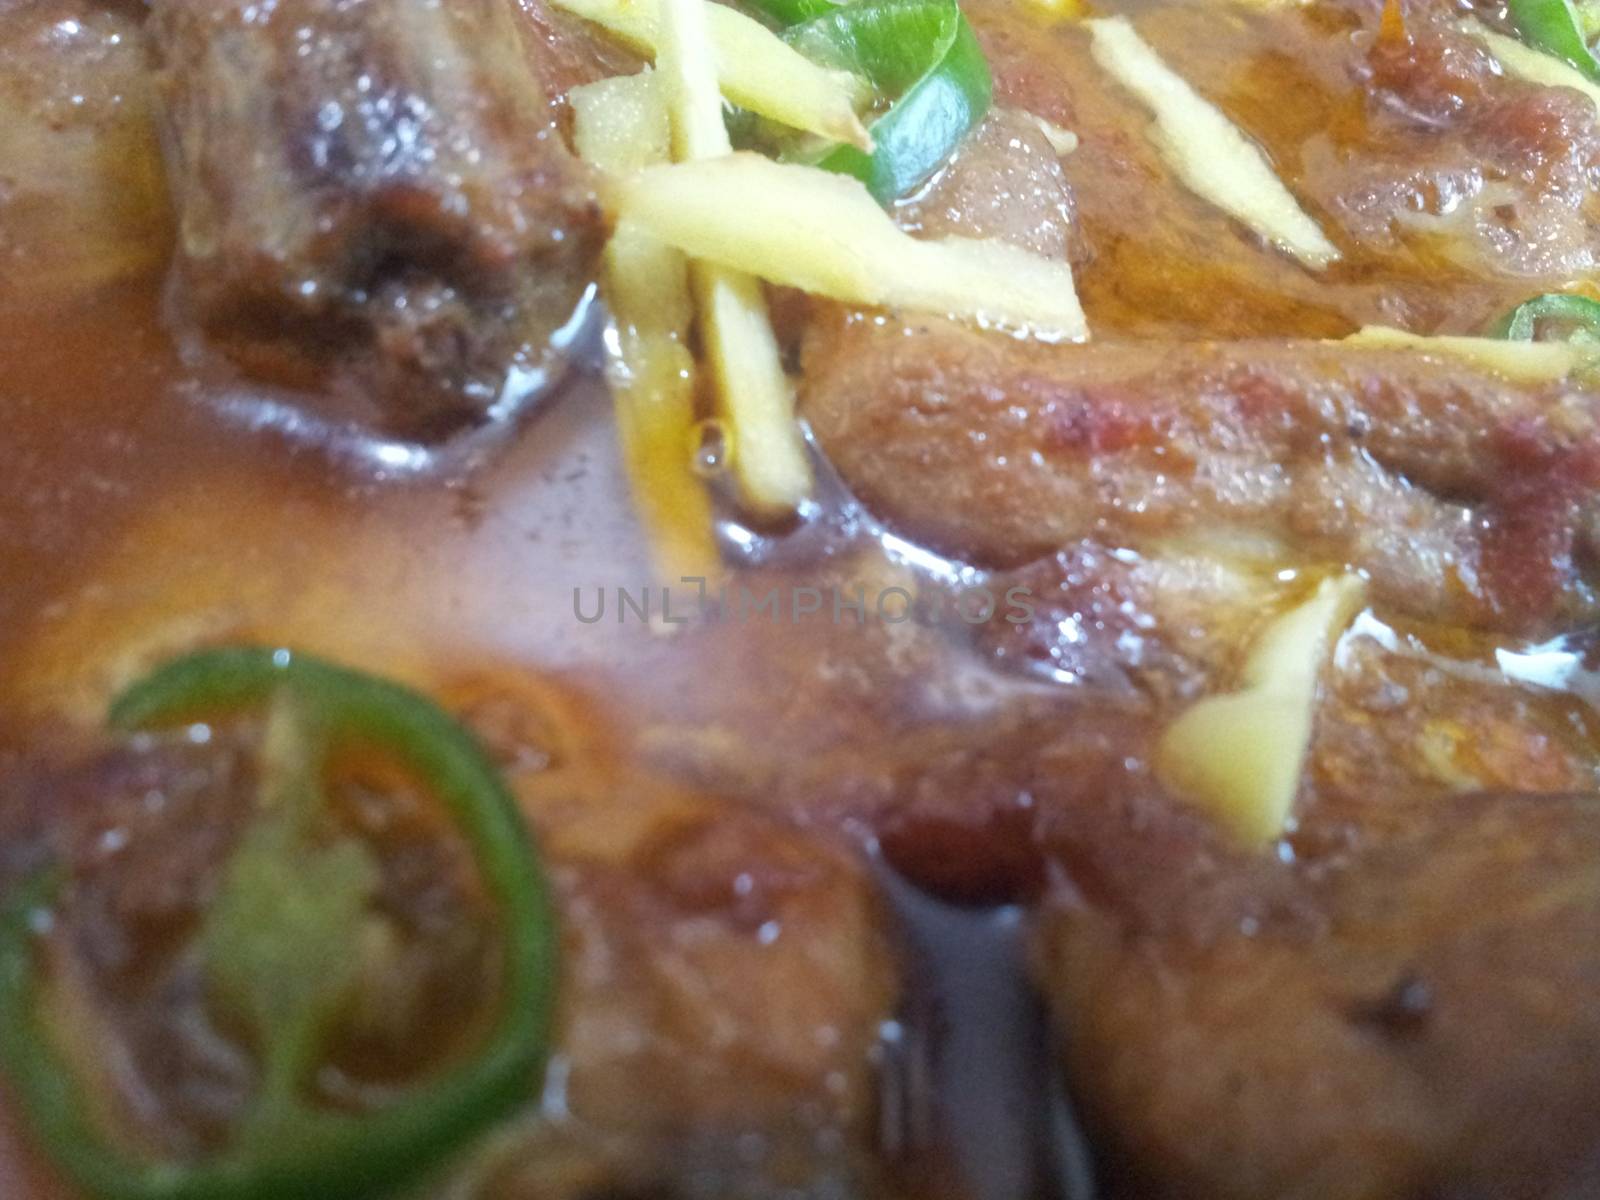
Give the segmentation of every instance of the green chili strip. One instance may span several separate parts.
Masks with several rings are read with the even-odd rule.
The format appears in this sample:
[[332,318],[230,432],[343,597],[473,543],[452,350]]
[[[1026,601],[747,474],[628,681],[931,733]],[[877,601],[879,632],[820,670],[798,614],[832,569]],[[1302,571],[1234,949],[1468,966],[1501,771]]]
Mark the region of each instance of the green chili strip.
[[861,179],[880,203],[888,204],[919,187],[950,157],[966,134],[984,117],[992,101],[992,78],[981,48],[955,0],[868,0],[839,6],[827,0],[755,0],[758,10],[788,26],[785,39],[816,62],[866,78],[879,94],[893,100],[888,110],[868,125],[876,147],[870,155],[852,146],[835,146],[816,165]]
[[[56,888],[55,875],[40,876],[0,914],[0,1056],[19,1100],[45,1148],[88,1192],[110,1200],[348,1200],[384,1191],[422,1170],[534,1092],[548,1044],[556,969],[555,925],[547,884],[512,795],[471,735],[428,700],[399,686],[283,650],[241,648],[205,652],[176,661],[130,689],[111,706],[111,725],[125,731],[145,730],[271,703],[286,692],[303,711],[302,720],[332,741],[350,738],[375,745],[412,770],[451,814],[472,851],[484,888],[498,907],[504,930],[505,971],[500,1013],[478,1056],[371,1113],[356,1115],[298,1106],[286,1110],[279,1095],[267,1127],[247,1126],[233,1144],[216,1155],[192,1163],[145,1160],[112,1144],[96,1126],[84,1094],[38,1013],[43,994],[35,946],[38,931],[47,926]],[[287,873],[302,887],[328,881],[348,890],[345,907],[370,883],[364,867],[349,856]],[[301,1040],[309,1026],[290,1013],[283,1062],[291,1073],[305,1064]],[[277,871],[276,860],[240,848],[233,869]],[[252,929],[260,904],[230,930]],[[270,965],[283,944],[262,941]]]
[[1510,340],[1535,341],[1538,322],[1542,320],[1556,321],[1574,327],[1565,340],[1600,340],[1600,303],[1583,296],[1557,293],[1540,295],[1516,307],[1493,327],[1492,335]]
[[752,0],[751,8],[775,22],[781,29],[792,26],[832,11],[840,6],[840,0]]
[[1587,41],[1585,20],[1571,0],[1509,0],[1511,17],[1523,39],[1532,47],[1566,61],[1592,79],[1600,83],[1600,63]]

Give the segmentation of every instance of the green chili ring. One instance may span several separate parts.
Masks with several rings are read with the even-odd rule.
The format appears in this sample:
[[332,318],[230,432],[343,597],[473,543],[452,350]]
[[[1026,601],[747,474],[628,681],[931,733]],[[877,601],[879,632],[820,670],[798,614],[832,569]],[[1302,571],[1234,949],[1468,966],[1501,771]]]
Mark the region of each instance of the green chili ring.
[[1583,21],[1571,0],[1510,0],[1510,13],[1519,33],[1530,46],[1567,62],[1595,81],[1600,82],[1600,61],[1587,43]]
[[881,94],[897,97],[886,112],[869,125],[875,148],[870,155],[853,146],[836,146],[815,164],[862,180],[880,203],[888,204],[919,187],[949,158],[965,135],[981,121],[992,103],[993,80],[981,47],[955,0],[870,0],[834,7],[821,0],[760,0],[763,10],[779,18],[825,10],[790,28],[784,36],[794,47],[821,64],[862,76]]
[[36,1012],[40,989],[34,962],[34,931],[47,919],[56,881],[50,872],[35,878],[0,916],[0,1060],[35,1132],[53,1159],[85,1189],[108,1200],[332,1200],[373,1195],[415,1174],[530,1097],[543,1066],[550,1034],[556,977],[556,926],[548,886],[513,797],[472,736],[426,698],[401,687],[283,650],[237,648],[199,653],[173,662],[124,693],[110,708],[111,726],[130,732],[164,726],[204,713],[263,702],[282,686],[299,688],[332,728],[373,740],[414,770],[451,814],[472,849],[484,886],[503,914],[506,956],[502,1013],[477,1057],[375,1112],[358,1116],[320,1112],[297,1129],[293,1144],[247,1155],[227,1150],[199,1162],[145,1162],[105,1143],[72,1083],[72,1069],[55,1050]]
[[1519,305],[1497,323],[1490,332],[1492,336],[1517,341],[1531,341],[1535,338],[1537,322],[1542,319],[1552,319],[1571,323],[1588,334],[1600,339],[1600,302],[1579,295],[1556,293],[1539,295]]

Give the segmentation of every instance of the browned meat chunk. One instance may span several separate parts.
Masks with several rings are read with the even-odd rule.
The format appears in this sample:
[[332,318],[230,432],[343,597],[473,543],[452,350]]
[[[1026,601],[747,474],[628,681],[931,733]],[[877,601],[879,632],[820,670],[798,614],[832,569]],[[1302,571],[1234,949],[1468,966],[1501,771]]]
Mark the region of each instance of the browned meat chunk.
[[169,219],[152,110],[153,98],[136,12],[98,0],[49,0],[6,7],[0,26],[0,257],[0,312],[33,312],[57,297],[80,295],[106,283],[134,279],[159,270],[168,257]]
[[[593,713],[523,684],[473,680],[458,693],[471,719],[500,758],[541,844],[561,923],[562,955],[557,1029],[541,1097],[450,1171],[450,1195],[522,1200],[682,1193],[724,1200],[774,1195],[880,1195],[891,1185],[874,1154],[876,1066],[882,1024],[897,1011],[899,969],[884,910],[864,865],[846,847],[740,805],[605,767],[580,740]],[[104,1056],[107,1110],[148,1143],[181,1160],[227,1141],[259,1086],[256,1060],[208,997],[203,959],[186,949],[253,812],[259,780],[255,731],[246,724],[197,745],[178,735],[97,751],[36,749],[26,762],[0,762],[0,900],[47,862],[66,867],[71,898],[60,908],[48,958],[85,1043]],[[472,878],[471,853],[421,794],[380,790],[358,777],[334,783],[334,803],[377,853],[382,875],[364,939],[360,992],[332,1027],[334,1048],[316,1080],[322,1102],[357,1106],[446,1062],[496,997],[495,917]]]
[[[1341,153],[1325,142],[1308,148],[1304,187],[1352,236],[1375,246],[1394,245],[1405,236],[1432,236],[1453,265],[1472,271],[1502,271],[1532,279],[1574,279],[1594,270],[1597,259],[1595,191],[1600,184],[1600,131],[1593,102],[1578,93],[1505,78],[1494,58],[1476,39],[1454,27],[1460,13],[1454,4],[1408,14],[1401,27],[1354,35],[1350,49],[1366,46],[1365,57],[1350,63],[1351,74],[1368,85],[1368,104],[1375,127],[1360,155]],[[1405,133],[1424,128],[1431,136],[1421,147]]]
[[[564,922],[565,993],[554,1073],[548,1078],[544,1120],[491,1165],[483,1197],[535,1200],[565,1196],[678,1194],[680,1189],[720,1200],[783,1195],[883,1194],[885,1170],[875,1159],[876,1079],[874,1060],[882,1025],[895,1011],[897,972],[884,911],[863,868],[824,839],[798,832],[734,803],[714,801],[634,778],[611,805],[590,803],[588,813],[547,814],[541,832],[552,845],[556,891]],[[617,838],[626,807],[635,828]]]
[[1600,1184],[1600,1004],[1600,873],[1600,802],[1593,796],[1472,795],[1417,799],[1373,795],[1363,815],[1321,810],[1295,840],[1296,860],[1234,858],[1180,820],[1145,811],[1138,827],[1084,812],[1060,836],[1066,880],[1042,923],[1040,966],[1060,1013],[1064,1050],[1078,1099],[1098,1131],[1109,1196],[1373,1200],[1396,1197],[1572,1197],[1593,1195]]
[[1380,598],[1402,610],[1467,623],[1521,628],[1589,607],[1590,588],[1576,562],[1589,499],[1600,477],[1594,394],[1555,383],[1515,385],[1467,367],[1410,353],[1309,343],[1040,347],[931,322],[909,326],[843,319],[821,326],[810,342],[802,407],[822,445],[856,493],[895,527],[937,548],[988,565],[1012,565],[1087,537],[1126,544],[1192,531],[1240,530],[1284,538],[1302,559],[1351,564],[1370,572]]
[[508,369],[525,353],[536,366],[551,333],[569,318],[588,279],[603,229],[587,177],[562,146],[510,5],[503,0],[287,0],[266,6],[237,0],[156,0],[150,27],[161,59],[169,176],[180,219],[179,265],[189,307],[204,329],[250,365],[276,372],[337,361],[358,364],[353,376],[378,405],[380,423],[397,433],[429,438],[483,417],[501,395]]

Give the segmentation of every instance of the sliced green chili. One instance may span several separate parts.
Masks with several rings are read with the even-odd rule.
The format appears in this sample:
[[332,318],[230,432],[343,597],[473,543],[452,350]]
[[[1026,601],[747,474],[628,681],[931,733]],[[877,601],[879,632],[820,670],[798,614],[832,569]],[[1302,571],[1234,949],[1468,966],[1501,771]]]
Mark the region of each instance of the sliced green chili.
[[781,28],[792,26],[832,11],[840,6],[840,0],[750,0],[750,6],[757,12],[769,18]]
[[1532,47],[1566,61],[1592,79],[1600,83],[1600,63],[1588,42],[1588,22],[1572,0],[1510,0],[1509,8],[1512,19],[1523,39]]
[[[347,1200],[383,1192],[428,1166],[534,1091],[548,1044],[556,965],[555,925],[545,878],[511,794],[471,735],[427,699],[396,685],[283,650],[242,648],[198,653],[170,664],[123,694],[110,709],[112,727],[133,732],[214,716],[223,711],[271,704],[263,765],[277,774],[264,790],[262,814],[246,832],[228,865],[220,896],[199,937],[213,989],[244,1009],[263,1044],[263,1084],[235,1140],[217,1154],[191,1162],[147,1160],[115,1145],[100,1130],[38,1011],[42,995],[35,941],[50,919],[58,875],[41,875],[0,914],[0,1060],[43,1146],[88,1192],[109,1200]],[[376,884],[376,865],[367,846],[354,840],[316,848],[303,835],[327,744],[344,738],[374,745],[410,769],[450,813],[471,850],[480,876],[503,921],[505,966],[499,1016],[476,1057],[369,1113],[355,1115],[312,1107],[298,1096],[329,1012],[354,984],[352,927]]]
[[880,202],[887,204],[919,187],[950,157],[966,134],[985,116],[992,101],[992,77],[978,41],[955,0],[866,0],[841,6],[828,0],[754,0],[757,9],[788,27],[784,38],[815,62],[864,77],[878,93],[892,101],[887,111],[869,124],[875,147],[870,155],[853,146],[834,146],[816,164],[861,179]]
[[1535,341],[1539,321],[1548,320],[1570,327],[1564,340],[1600,340],[1600,302],[1578,295],[1557,293],[1540,295],[1519,305],[1498,322],[1491,331],[1493,335],[1510,340]]

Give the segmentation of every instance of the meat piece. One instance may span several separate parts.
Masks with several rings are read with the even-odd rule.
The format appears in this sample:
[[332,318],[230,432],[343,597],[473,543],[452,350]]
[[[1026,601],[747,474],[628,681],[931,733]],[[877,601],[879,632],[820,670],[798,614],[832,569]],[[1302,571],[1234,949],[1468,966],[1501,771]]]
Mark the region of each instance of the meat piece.
[[922,189],[894,209],[897,222],[909,232],[928,237],[998,238],[1050,258],[1081,262],[1086,252],[1075,218],[1075,202],[1057,154],[1037,122],[1025,112],[1001,109],[993,111],[963,142],[951,161]]
[[1505,77],[1484,45],[1457,27],[1459,12],[1455,5],[1411,6],[1403,22],[1366,15],[1377,30],[1361,32],[1346,43],[1346,54],[1364,48],[1349,64],[1352,76],[1366,88],[1371,123],[1355,153],[1324,138],[1307,146],[1303,187],[1352,235],[1375,248],[1394,247],[1404,238],[1426,238],[1462,269],[1525,276],[1529,295],[1592,272],[1600,251],[1595,234],[1594,192],[1600,184],[1600,131],[1593,102],[1578,93]]
[[453,680],[444,693],[500,760],[550,862],[562,918],[565,980],[555,1072],[560,1089],[545,1102],[546,1125],[510,1148],[487,1194],[512,1200],[560,1195],[548,1182],[551,1155],[581,1164],[588,1192],[671,1195],[694,1179],[693,1194],[726,1200],[796,1188],[804,1196],[841,1186],[872,1194],[876,1051],[881,1023],[893,1013],[900,986],[885,913],[862,863],[843,848],[738,802],[684,789],[631,766],[600,713],[582,695],[516,671],[492,670]]
[[892,951],[883,927],[885,915],[861,866],[823,841],[743,809],[636,778],[625,784],[635,823],[624,852],[603,825],[617,823],[605,805],[540,825],[554,849],[555,885],[564,923],[563,968],[568,980],[545,1126],[508,1150],[485,1194],[512,1200],[550,1196],[550,1158],[581,1162],[590,1181],[579,1194],[673,1194],[694,1179],[696,1194],[728,1200],[771,1195],[876,1194],[881,1165],[874,1163],[875,1054],[881,1025],[893,1014],[897,991]]
[[1404,794],[1417,788],[1558,793],[1591,790],[1597,783],[1593,709],[1579,696],[1545,687],[1518,686],[1507,679],[1526,678],[1526,656],[1503,649],[1498,658],[1507,674],[1479,665],[1496,659],[1495,648],[1474,655],[1454,633],[1454,653],[1449,657],[1432,651],[1414,630],[1397,630],[1369,617],[1361,619],[1341,643],[1338,667],[1327,681],[1306,772],[1320,789],[1359,794]]
[[1399,609],[1469,624],[1528,627],[1588,608],[1589,588],[1574,556],[1600,470],[1594,393],[1553,383],[1514,385],[1466,366],[1405,352],[1308,343],[1039,347],[939,323],[883,324],[843,317],[819,326],[809,342],[801,406],[822,446],[856,494],[899,530],[940,550],[992,566],[1020,563],[1086,537],[1127,545],[1199,529],[1233,529],[1285,539],[1299,560],[1350,563],[1371,573],[1378,597]]
[[[74,1014],[73,1031],[105,1063],[101,1084],[109,1110],[151,1145],[182,1159],[222,1145],[248,1108],[259,1084],[259,1065],[236,1038],[237,1028],[211,1003],[200,956],[192,952],[199,923],[215,902],[231,856],[252,816],[259,786],[253,742],[229,729],[202,746],[183,738],[159,739],[63,763],[41,756],[0,778],[0,829],[27,849],[0,861],[0,893],[45,862],[61,866],[70,882],[57,914],[47,958],[57,1004]],[[427,1075],[451,1052],[446,1039],[425,1032],[442,1019],[469,1024],[495,995],[497,948],[488,933],[495,919],[469,880],[472,860],[462,839],[404,792],[383,800],[341,784],[337,801],[378,852],[379,879],[362,934],[364,992],[340,1018],[317,1083],[323,1102],[359,1105],[374,1087]]]
[[155,0],[150,28],[161,60],[169,180],[180,218],[179,266],[188,306],[203,328],[248,365],[280,374],[341,361],[378,405],[380,425],[404,435],[431,439],[486,416],[520,354],[536,366],[552,331],[568,320],[590,275],[604,229],[588,177],[562,145],[508,0],[286,0],[266,6],[241,0]]
[[1366,62],[1359,74],[1369,78],[1375,98],[1394,105],[1412,119],[1426,124],[1443,125],[1473,105],[1481,102],[1496,74],[1493,58],[1481,44],[1466,35],[1415,17],[1411,23],[1421,28],[1411,29],[1403,19],[1397,27],[1386,17],[1378,33],[1370,38]]
[[[970,0],[962,7],[981,39],[994,74],[996,102],[1044,117],[1077,135],[1080,145],[1059,164],[1074,198],[1075,237],[1085,248],[1072,254],[1078,291],[1095,333],[1163,338],[1268,336],[1291,332],[1300,336],[1334,336],[1377,317],[1371,298],[1355,287],[1332,287],[1215,208],[1198,200],[1176,180],[1149,136],[1150,112],[1125,90],[1110,84],[1090,53],[1087,30],[1065,24],[1043,34],[1026,11],[1005,0]],[[1226,65],[1231,79],[1256,49],[1240,32],[1236,13],[1199,9],[1175,40],[1185,53],[1175,56],[1160,42],[1156,48],[1194,82],[1191,61],[1204,50]],[[1155,23],[1182,15],[1185,6],[1163,5],[1140,10],[1140,32],[1153,37],[1160,29]],[[1287,59],[1284,32],[1273,28],[1268,36],[1275,61]],[[1282,92],[1295,84],[1274,79],[1275,103],[1283,109]],[[1207,95],[1231,94],[1223,87]]]
[[1600,131],[1591,101],[1575,93],[1512,81],[1500,81],[1491,95],[1478,101],[1421,155],[1399,140],[1376,141],[1363,155],[1341,155],[1320,144],[1307,152],[1305,185],[1352,235],[1375,247],[1395,246],[1404,238],[1427,238],[1444,251],[1454,266],[1475,272],[1494,271],[1524,279],[1524,293],[1552,290],[1561,280],[1590,273],[1600,256],[1595,234],[1594,192],[1600,182]]
[[35,312],[52,299],[80,295],[104,284],[151,276],[166,262],[171,236],[153,108],[153,97],[136,11],[99,0],[46,0],[35,3],[7,5],[0,21],[0,262],[0,309],[8,313]]
[[1296,840],[1294,860],[1235,858],[1170,814],[1113,829],[1089,816],[1061,835],[1066,878],[1043,920],[1038,963],[1057,1012],[1076,1098],[1098,1132],[1108,1196],[1374,1200],[1391,1197],[1577,1197],[1600,1187],[1600,1007],[1593,1002],[1600,973],[1600,873],[1600,803],[1594,796],[1473,795],[1394,805],[1391,795],[1366,796],[1354,813],[1320,812]]
[[1210,678],[1224,676],[1265,612],[1281,603],[1282,584],[1275,579],[1285,548],[1270,539],[1249,546],[1203,535],[1151,546],[1138,553],[1089,541],[1074,543],[1052,556],[998,576],[991,588],[1020,589],[1027,601],[1026,620],[985,623],[974,630],[974,645],[990,654],[997,665],[1051,679],[1094,697],[1094,701],[1140,708],[1163,707],[1197,698]]
[[[1125,90],[1108,84],[1089,52],[1087,31],[1064,23],[1046,32],[1008,0],[966,0],[963,9],[979,35],[994,73],[996,102],[1037,113],[1076,133],[1080,146],[1062,161],[1088,256],[1075,275],[1095,337],[1181,338],[1337,337],[1374,322],[1422,332],[1478,332],[1529,295],[1561,289],[1592,273],[1599,249],[1593,166],[1599,142],[1585,98],[1523,83],[1495,72],[1481,48],[1453,29],[1462,9],[1447,0],[1408,0],[1403,7],[1414,44],[1373,54],[1382,0],[1320,0],[1310,5],[1140,5],[1135,20],[1140,33],[1172,68],[1259,145],[1282,182],[1339,247],[1342,261],[1324,271],[1310,271],[1180,185],[1150,139],[1150,112]],[[1543,137],[1532,133],[1546,105],[1566,113]],[[1519,144],[1540,146],[1536,169]]]
[[[740,805],[618,770],[585,724],[594,714],[526,681],[473,680],[453,694],[504,768],[539,836],[561,919],[563,952],[557,1030],[542,1101],[523,1121],[511,1122],[454,1171],[451,1195],[542,1199],[687,1191],[710,1200],[782,1195],[884,1194],[884,1171],[874,1152],[877,1043],[898,1001],[898,970],[885,916],[865,868],[848,849]],[[255,1091],[253,1064],[211,1015],[194,954],[176,954],[209,901],[255,795],[254,733],[219,730],[207,744],[150,738],[78,759],[76,749],[46,749],[0,774],[0,896],[49,859],[70,864],[72,892],[55,925],[64,949],[50,957],[69,994],[92,996],[115,1094],[137,1097],[135,1124],[150,1142],[182,1157],[223,1139]],[[369,792],[347,780],[334,793],[383,864],[375,909],[405,926],[397,952],[375,954],[354,1012],[338,1025],[351,1040],[318,1075],[338,1102],[362,1102],[376,1061],[402,1081],[430,1071],[430,1048],[457,1047],[448,1032],[473,1029],[496,978],[491,928],[461,840],[404,791]]]

